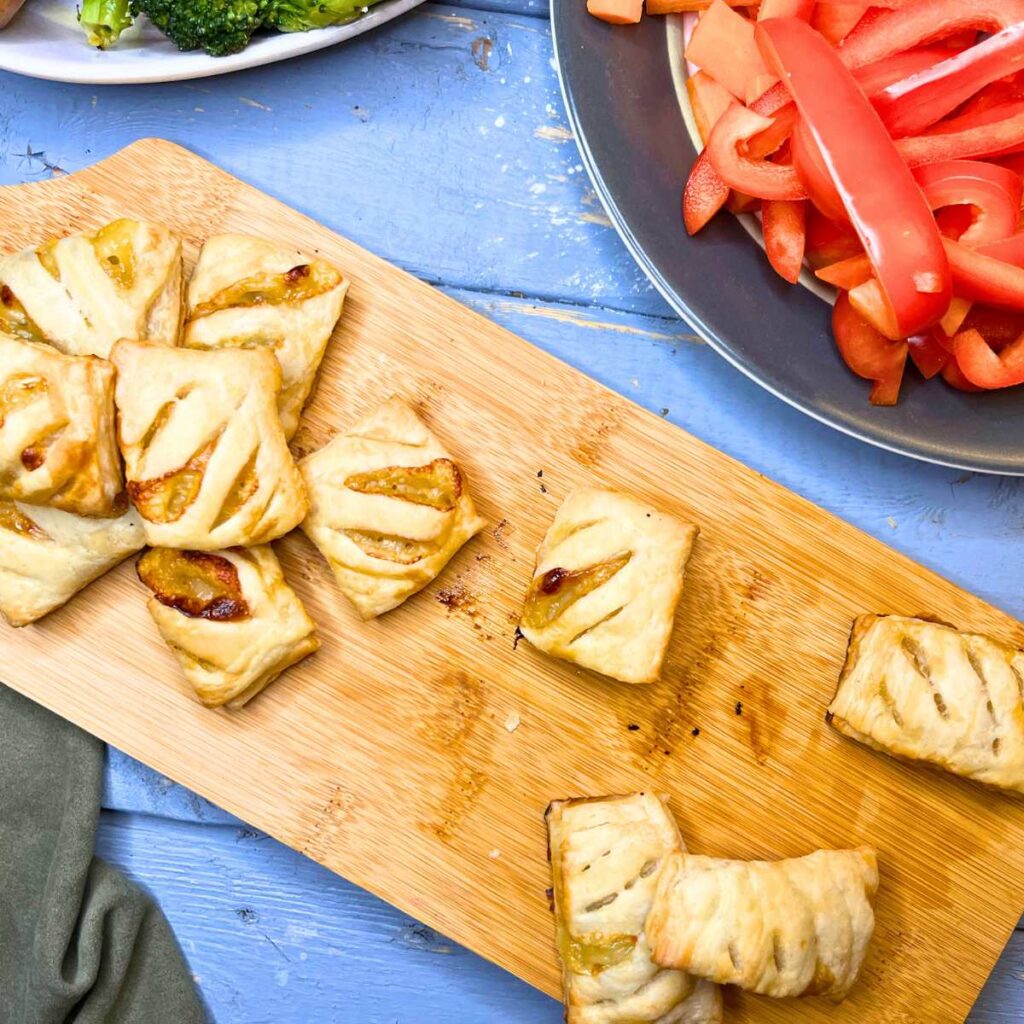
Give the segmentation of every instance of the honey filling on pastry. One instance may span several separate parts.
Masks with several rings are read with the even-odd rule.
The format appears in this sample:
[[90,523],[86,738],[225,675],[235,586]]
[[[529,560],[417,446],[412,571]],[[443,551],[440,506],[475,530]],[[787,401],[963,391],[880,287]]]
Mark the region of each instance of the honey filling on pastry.
[[227,286],[207,300],[197,305],[189,314],[189,319],[195,320],[223,309],[264,305],[277,305],[301,302],[332,290],[341,283],[341,276],[337,270],[325,262],[317,260],[307,264],[300,264],[283,273],[262,273],[249,276]]
[[428,506],[437,510],[447,512],[454,510],[462,491],[461,475],[457,467],[450,459],[440,458],[420,467],[401,467],[393,466],[351,475],[345,479],[345,487],[358,492],[393,497],[415,504]]
[[61,276],[55,253],[59,239],[54,239],[36,249],[36,255],[41,265],[51,276],[55,280],[59,281]]
[[12,500],[0,500],[0,527],[24,537],[42,541],[50,539],[49,535],[34,521],[20,512]]
[[137,562],[137,573],[144,584],[149,588],[160,603],[177,610],[186,616],[217,621],[236,621],[248,618],[251,613],[243,597],[236,567],[227,558],[207,552],[154,548],[145,553]]
[[35,342],[45,342],[46,338],[43,332],[29,315],[8,284],[0,284],[0,330],[20,340]]
[[562,959],[567,969],[573,974],[597,974],[627,959],[632,954],[637,942],[637,936],[628,934],[618,934],[606,935],[599,933],[593,933],[581,938],[563,933],[561,944]]
[[632,553],[628,552],[608,560],[585,568],[573,570],[556,567],[546,572],[532,581],[526,599],[522,620],[527,628],[539,630],[550,626],[575,603],[610,580],[629,562]]
[[130,499],[143,518],[152,523],[172,523],[179,520],[195,500],[201,488],[206,467],[219,439],[214,438],[201,449],[182,467],[155,478],[143,481],[129,481],[128,488]]
[[437,549],[437,545],[432,542],[410,540],[399,536],[372,533],[353,529],[346,529],[342,532],[370,557],[405,565],[411,565],[426,558]]
[[259,449],[255,449],[250,456],[245,465],[239,473],[214,522],[213,527],[220,526],[238,513],[241,509],[259,489],[259,480],[255,468]]
[[20,373],[7,378],[0,386],[0,428],[4,425],[8,415],[31,404],[48,393],[49,386],[46,378],[34,374]]
[[91,241],[98,262],[107,275],[121,288],[129,290],[134,286],[136,274],[136,258],[133,241],[138,226],[135,221],[123,218],[111,222],[96,232]]

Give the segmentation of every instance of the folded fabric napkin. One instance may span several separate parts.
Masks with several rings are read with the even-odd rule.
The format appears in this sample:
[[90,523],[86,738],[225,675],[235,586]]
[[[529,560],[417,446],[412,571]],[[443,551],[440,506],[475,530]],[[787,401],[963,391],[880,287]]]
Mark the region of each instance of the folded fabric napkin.
[[207,1020],[189,970],[161,911],[143,891],[93,855],[101,792],[103,747],[99,741],[0,683],[0,1024],[200,1024]]

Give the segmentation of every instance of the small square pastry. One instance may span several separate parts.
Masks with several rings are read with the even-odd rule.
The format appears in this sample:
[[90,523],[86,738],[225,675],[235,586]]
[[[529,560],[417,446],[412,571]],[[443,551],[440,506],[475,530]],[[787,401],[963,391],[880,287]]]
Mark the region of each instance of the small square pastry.
[[306,491],[285,440],[277,410],[280,369],[272,354],[265,349],[200,351],[120,341],[110,355],[117,369],[116,398],[121,449],[125,459],[129,497],[143,518],[149,545],[201,550],[261,544],[285,534],[301,522],[307,510]]
[[439,441],[405,402],[394,396],[353,427],[299,463],[310,498],[310,512],[301,527],[329,562],[340,588],[365,620],[393,609],[434,580],[461,546],[484,527],[485,521],[478,516],[461,471]]
[[349,282],[329,263],[258,238],[225,233],[206,240],[188,286],[184,346],[193,348],[266,347],[274,353],[282,368],[282,388],[277,401],[286,436],[290,439],[297,429],[300,413],[310,392],[325,349],[341,313]]
[[124,486],[114,418],[114,367],[98,358],[66,356],[49,346],[21,341],[0,332],[0,497],[35,504],[45,504],[80,515],[108,516],[124,511],[123,496]]
[[137,561],[139,579],[154,593],[147,605],[163,639],[170,646],[200,701],[207,707],[241,707],[288,668],[320,648],[314,625],[295,593],[285,581],[277,557],[269,545],[212,552],[184,551],[161,548],[150,549]]
[[117,518],[86,518],[46,507],[30,506],[0,499],[0,613],[11,626],[23,626],[35,621],[63,605],[78,592],[144,546],[144,535],[141,522],[133,510]]
[[683,575],[698,529],[624,494],[598,489],[583,489],[572,492],[563,502],[539,548],[533,580],[528,590],[520,625],[521,634],[538,649],[623,682],[648,683],[658,679],[683,584]]
[[962,632],[944,624],[899,616],[864,615],[856,619],[839,685],[826,716],[836,730],[873,748],[901,758],[929,763],[961,776],[1018,793],[1024,793],[1024,652],[985,636]]
[[662,801],[653,795],[639,793],[630,795],[554,801],[545,814],[548,829],[557,947],[562,964],[566,1024],[719,1024],[723,1018],[719,987],[677,971],[663,969],[652,961],[644,930],[662,869],[669,855],[684,849],[678,830]]
[[662,966],[773,997],[823,995],[837,1002],[847,996],[861,969],[874,928],[872,900],[879,883],[875,851],[868,847],[852,850],[821,850],[800,858],[770,862],[722,860],[678,852],[669,855],[653,898],[653,907],[646,923],[646,936],[654,961]]
[[23,250],[0,262],[0,330],[27,341],[46,342],[69,354],[107,357],[113,344],[122,337],[165,345],[177,345],[183,314],[183,278],[180,240],[163,225],[124,218],[113,221],[96,231],[69,236]]

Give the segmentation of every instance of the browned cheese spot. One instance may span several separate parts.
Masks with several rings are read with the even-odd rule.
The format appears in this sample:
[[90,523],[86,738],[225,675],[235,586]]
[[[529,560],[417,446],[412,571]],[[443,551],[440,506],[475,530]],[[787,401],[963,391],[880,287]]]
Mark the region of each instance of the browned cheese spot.
[[542,629],[551,625],[575,603],[610,580],[629,562],[632,552],[626,552],[607,561],[576,570],[556,568],[547,571],[533,580],[527,594],[522,620],[523,624],[531,629]]
[[195,454],[183,467],[168,472],[158,477],[142,481],[129,481],[128,486],[129,494],[133,505],[147,521],[160,524],[176,522],[182,517],[198,496],[208,462],[217,444],[216,437]]
[[242,594],[237,570],[230,560],[214,553],[155,548],[146,552],[138,561],[137,571],[140,578],[161,604],[174,609],[189,617],[220,621],[238,621],[250,617],[250,610]]
[[4,529],[24,537],[39,541],[46,541],[50,539],[49,535],[35,522],[27,516],[20,512],[12,500],[0,500],[0,529]]
[[189,314],[189,320],[195,320],[226,308],[241,308],[264,305],[295,304],[325,293],[341,284],[341,276],[336,269],[325,262],[316,260],[309,264],[300,264],[282,273],[264,273],[252,275],[227,286],[207,300],[197,305]]
[[447,512],[454,510],[462,492],[462,479],[457,466],[450,459],[436,459],[425,465],[417,467],[400,467],[394,466],[350,475],[345,481],[346,488],[362,493],[387,496]]

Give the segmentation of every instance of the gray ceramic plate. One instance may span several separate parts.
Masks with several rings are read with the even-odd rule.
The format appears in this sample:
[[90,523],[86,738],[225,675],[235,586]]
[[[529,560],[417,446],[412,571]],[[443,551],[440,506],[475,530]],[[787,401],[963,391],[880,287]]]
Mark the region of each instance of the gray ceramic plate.
[[680,214],[680,194],[695,153],[676,94],[669,43],[678,51],[678,34],[664,17],[646,17],[639,26],[613,27],[587,15],[585,0],[551,0],[555,52],[569,118],[591,178],[610,217],[632,255],[675,311],[732,364],[777,396],[816,419],[859,439],[918,459],[983,472],[1024,475],[1024,389],[978,395],[960,393],[937,381],[925,382],[909,367],[899,406],[890,409],[874,408],[867,402],[868,384],[852,375],[842,363],[830,335],[830,305],[805,287],[788,285],[776,275],[745,227],[732,216],[721,215],[696,238],[686,237]]

